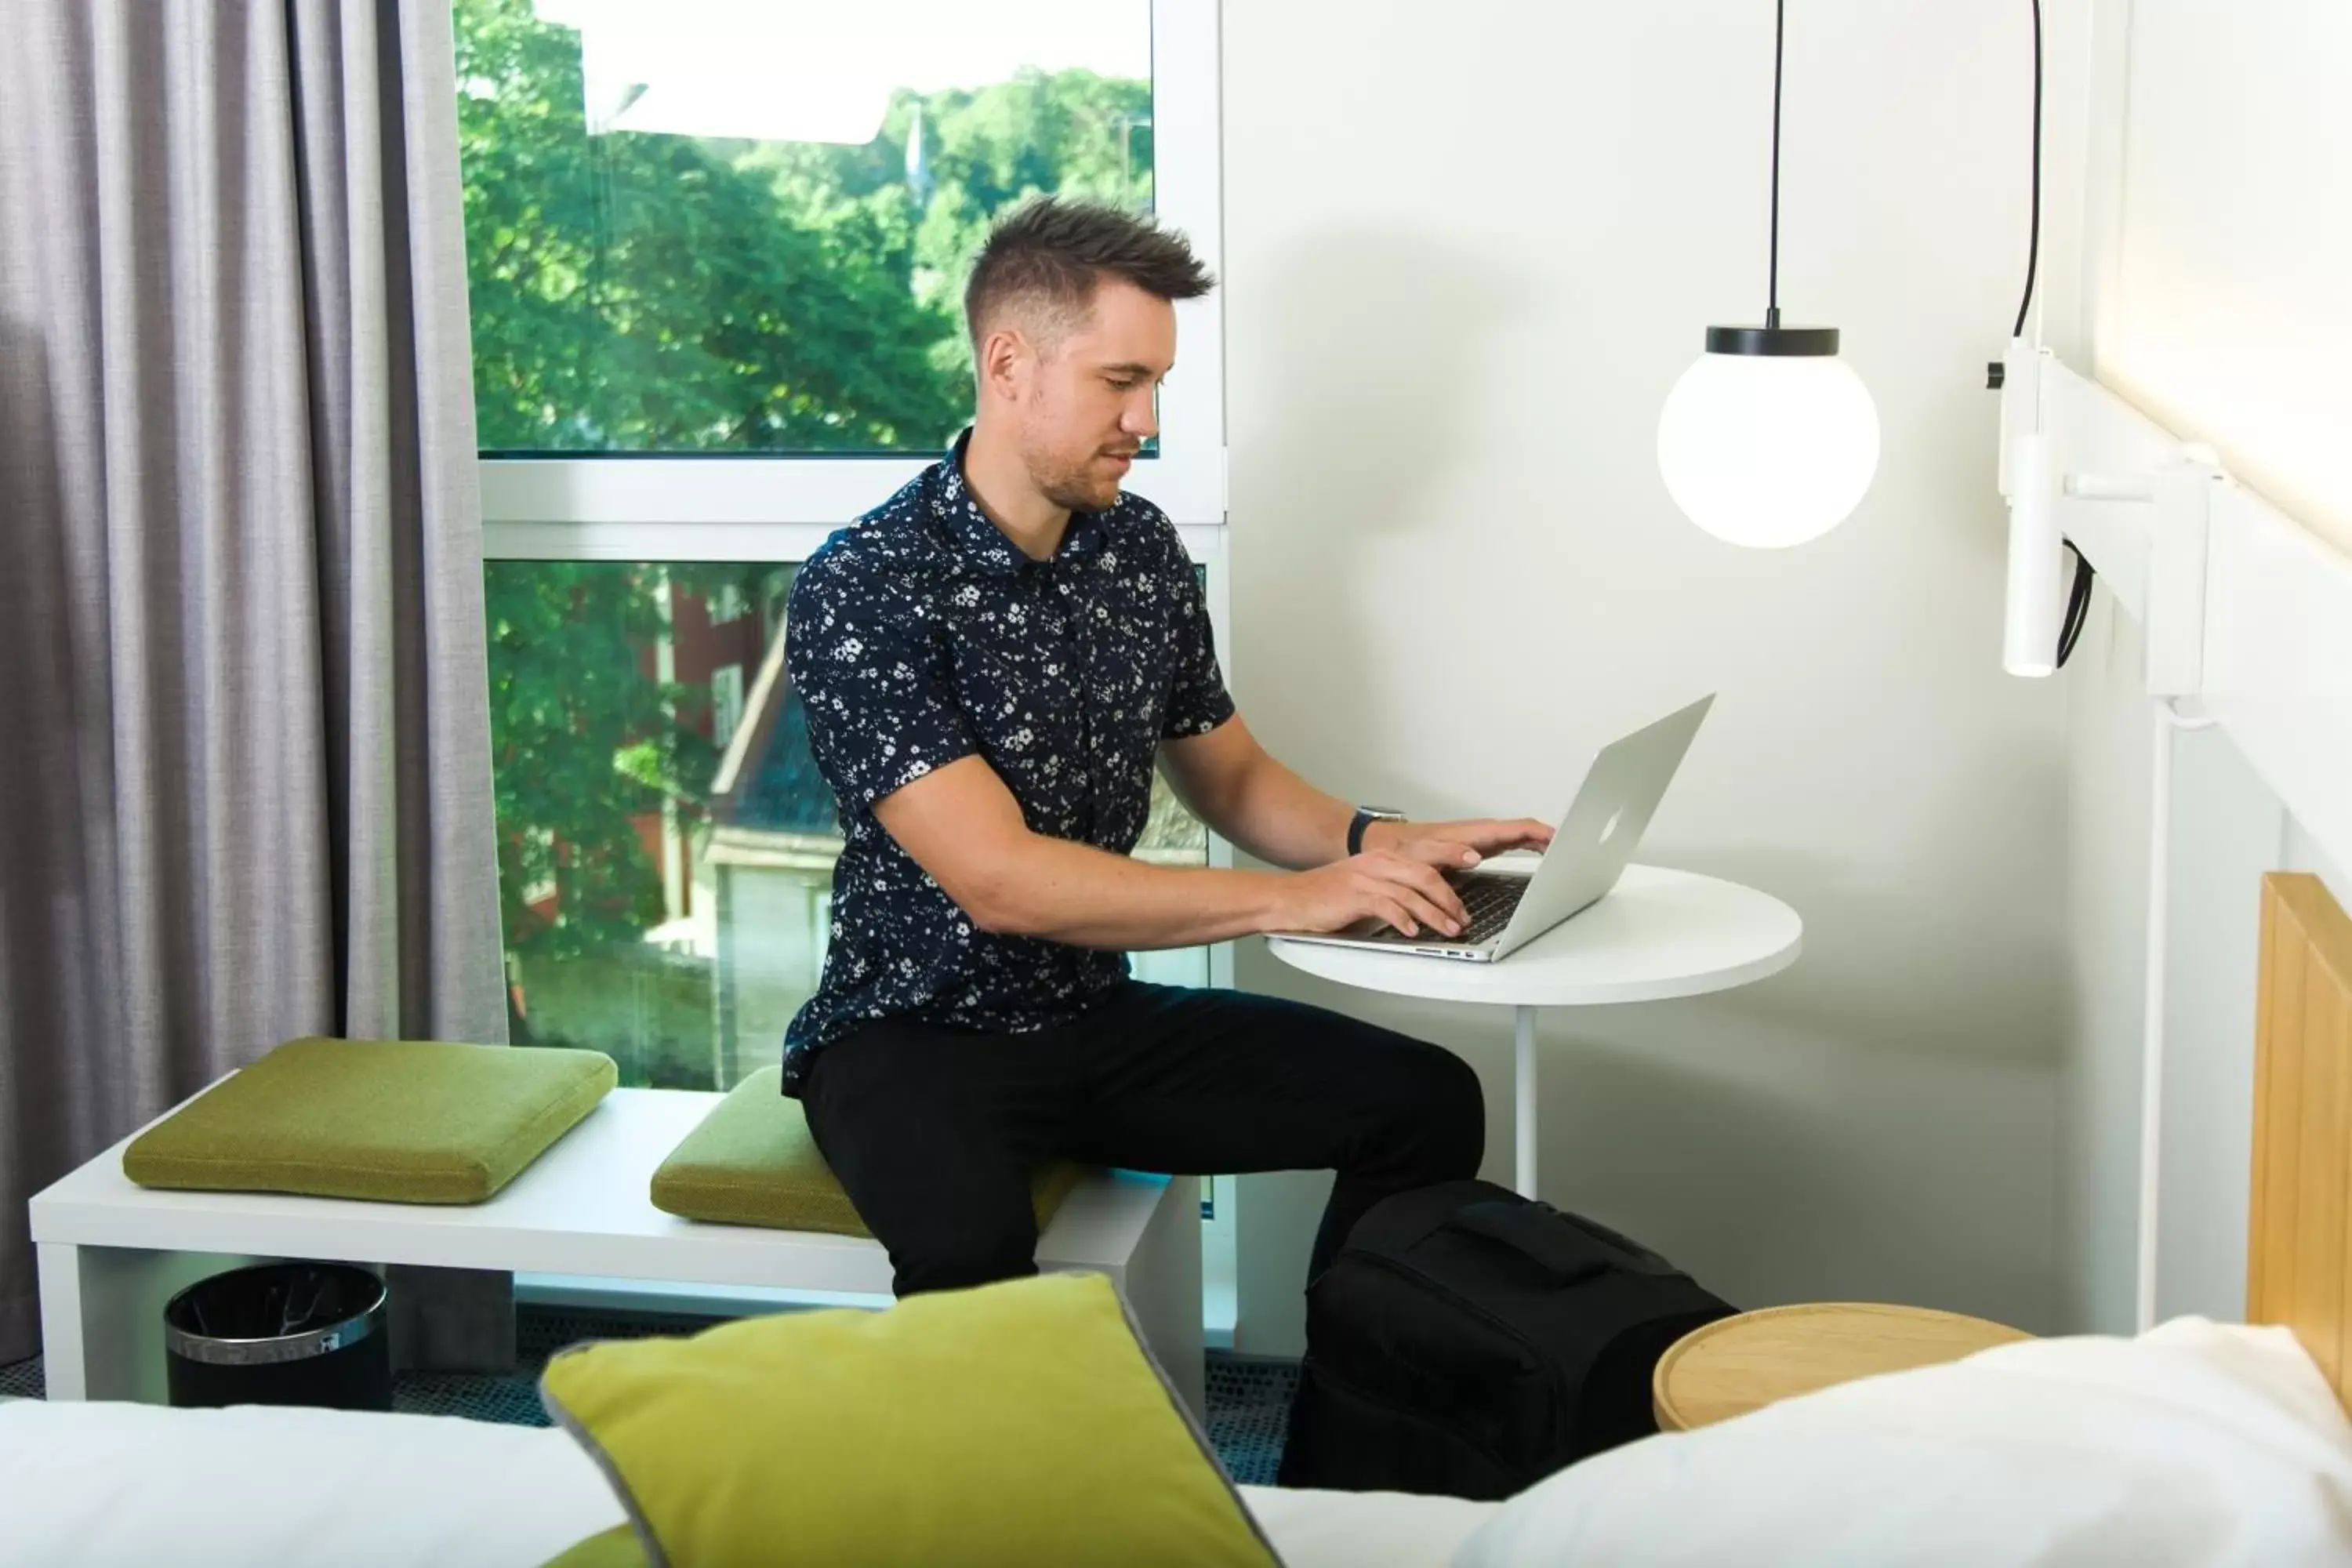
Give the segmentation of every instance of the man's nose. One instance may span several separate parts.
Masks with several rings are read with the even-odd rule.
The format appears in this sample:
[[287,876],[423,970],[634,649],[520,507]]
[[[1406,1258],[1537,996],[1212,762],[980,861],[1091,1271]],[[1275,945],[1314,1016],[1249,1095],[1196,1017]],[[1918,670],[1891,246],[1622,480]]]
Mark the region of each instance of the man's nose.
[[1155,393],[1146,392],[1137,398],[1131,398],[1123,411],[1119,426],[1123,433],[1139,439],[1155,438],[1159,429]]

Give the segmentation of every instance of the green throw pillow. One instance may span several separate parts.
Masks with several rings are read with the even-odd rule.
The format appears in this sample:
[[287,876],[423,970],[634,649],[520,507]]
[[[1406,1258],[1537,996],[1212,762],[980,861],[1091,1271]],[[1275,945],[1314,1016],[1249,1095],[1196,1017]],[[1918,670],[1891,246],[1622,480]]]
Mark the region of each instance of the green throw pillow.
[[633,1525],[623,1524],[583,1540],[546,1563],[542,1568],[647,1568],[647,1559]]
[[785,1561],[874,1568],[1266,1568],[1277,1560],[1135,1331],[1112,1285],[1100,1275],[1059,1274],[912,1298],[881,1313],[836,1309],[746,1320],[692,1337],[589,1344],[551,1361],[541,1384],[549,1410],[602,1464],[630,1515],[651,1568],[747,1568]]
[[472,1204],[489,1198],[594,1108],[616,1082],[615,1064],[601,1054],[572,1049],[492,1047],[441,1042],[372,1042],[310,1037],[290,1041],[222,1081],[131,1142],[122,1158],[126,1176],[150,1187],[268,1192],[420,1204]]
[[[701,1221],[863,1237],[871,1236],[808,1130],[801,1102],[782,1095],[778,1067],[753,1073],[724,1099],[667,1157],[651,1178],[650,1196],[655,1207],[681,1217]],[[1057,1161],[1040,1167],[1033,1184],[1033,1205],[1041,1232],[1085,1173],[1084,1166]]]

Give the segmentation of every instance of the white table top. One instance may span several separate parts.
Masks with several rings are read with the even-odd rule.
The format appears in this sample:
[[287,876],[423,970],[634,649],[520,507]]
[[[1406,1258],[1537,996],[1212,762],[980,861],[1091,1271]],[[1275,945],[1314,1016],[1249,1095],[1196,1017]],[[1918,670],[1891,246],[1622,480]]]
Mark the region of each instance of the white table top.
[[1780,900],[1745,886],[1694,873],[1638,865],[1630,867],[1611,895],[1497,963],[1482,963],[1276,939],[1267,943],[1274,956],[1303,972],[1364,989],[1411,997],[1518,1006],[1563,1006],[1654,1001],[1702,994],[1750,984],[1790,966],[1801,951],[1802,921],[1796,912]]
[[[622,1089],[615,1091],[503,1189],[480,1205],[422,1205],[257,1193],[156,1190],[138,1186],[121,1173],[122,1141],[34,1197],[29,1204],[32,1237],[41,1243],[319,1258],[754,1286],[788,1286],[852,1294],[888,1294],[891,1268],[880,1245],[867,1238],[691,1222],[655,1209],[647,1189],[653,1171],[722,1097],[689,1091]],[[1120,1172],[1094,1173],[1073,1193],[1039,1241],[1038,1258],[1044,1268],[1117,1268],[1127,1263],[1167,1185],[1166,1179]]]

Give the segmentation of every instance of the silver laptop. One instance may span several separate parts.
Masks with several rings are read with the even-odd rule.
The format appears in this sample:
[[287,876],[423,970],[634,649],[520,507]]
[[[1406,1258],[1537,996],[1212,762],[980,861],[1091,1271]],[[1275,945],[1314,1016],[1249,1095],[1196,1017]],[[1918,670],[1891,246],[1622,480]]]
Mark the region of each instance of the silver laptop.
[[1279,932],[1282,940],[1375,949],[1476,963],[1496,962],[1597,902],[1615,887],[1715,699],[1712,694],[1605,747],[1595,757],[1548,851],[1528,873],[1501,865],[1447,875],[1470,915],[1470,926],[1454,939],[1427,929],[1409,938],[1385,923],[1370,919],[1330,933]]

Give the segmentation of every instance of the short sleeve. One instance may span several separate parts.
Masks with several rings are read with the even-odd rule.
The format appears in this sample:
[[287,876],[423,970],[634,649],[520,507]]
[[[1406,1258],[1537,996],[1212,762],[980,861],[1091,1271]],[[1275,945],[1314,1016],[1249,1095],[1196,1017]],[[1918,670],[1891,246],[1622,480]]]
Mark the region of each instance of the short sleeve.
[[1231,719],[1236,710],[1223,680],[1199,571],[1179,544],[1168,569],[1175,579],[1171,599],[1175,612],[1171,632],[1173,656],[1171,679],[1161,731],[1162,739],[1172,740],[1207,734]]
[[850,552],[828,551],[811,560],[795,581],[787,609],[786,672],[806,712],[813,756],[845,814],[867,812],[874,804],[940,766],[980,751],[976,738],[950,690],[917,607]]

